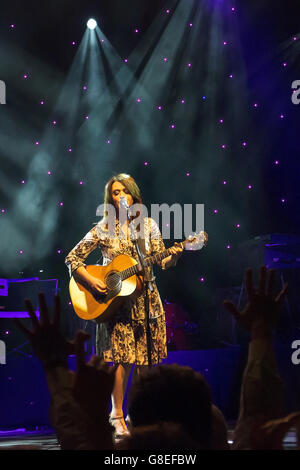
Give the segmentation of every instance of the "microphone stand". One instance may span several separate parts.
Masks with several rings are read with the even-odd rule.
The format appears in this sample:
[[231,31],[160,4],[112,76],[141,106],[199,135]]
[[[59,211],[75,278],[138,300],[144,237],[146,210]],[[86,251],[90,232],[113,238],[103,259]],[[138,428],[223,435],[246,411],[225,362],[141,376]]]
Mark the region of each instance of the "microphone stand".
[[151,345],[150,313],[149,312],[149,290],[153,293],[153,287],[152,282],[154,279],[153,275],[152,278],[146,270],[145,258],[146,252],[142,253],[142,250],[140,245],[139,247],[138,239],[130,222],[129,207],[125,198],[120,198],[120,206],[126,210],[127,218],[129,222],[130,234],[131,239],[133,242],[137,252],[139,260],[139,265],[142,270],[144,276],[145,298],[145,309],[146,331],[147,348],[148,366],[149,370],[152,366]]

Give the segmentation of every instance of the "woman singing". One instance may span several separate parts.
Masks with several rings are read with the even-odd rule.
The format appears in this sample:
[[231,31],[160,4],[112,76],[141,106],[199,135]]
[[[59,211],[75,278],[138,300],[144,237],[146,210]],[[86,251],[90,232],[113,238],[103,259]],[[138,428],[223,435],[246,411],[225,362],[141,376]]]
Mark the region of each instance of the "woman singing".
[[[96,330],[96,353],[103,358],[105,362],[117,364],[112,400],[112,409],[109,419],[115,430],[115,437],[120,437],[129,433],[123,415],[123,400],[132,364],[137,365],[135,370],[138,374],[142,366],[148,366],[148,358],[145,313],[145,289],[136,299],[126,298],[117,312],[105,323],[98,323]],[[85,268],[84,261],[93,250],[100,248],[103,258],[103,265],[108,265],[117,255],[126,254],[138,261],[139,259],[135,243],[130,235],[130,225],[127,217],[123,223],[119,211],[121,198],[125,198],[129,207],[135,204],[142,204],[141,193],[134,179],[127,174],[120,174],[111,178],[105,186],[104,199],[104,209],[110,204],[114,206],[116,215],[115,220],[115,232],[113,237],[108,229],[106,210],[102,220],[90,230],[68,255],[65,260],[71,276],[76,270],[76,275],[87,283],[94,292],[105,294],[107,286],[100,280],[90,275]],[[167,356],[165,317],[162,303],[154,279],[151,283],[152,289],[148,289],[150,327],[151,363],[156,364]],[[147,217],[144,221],[145,255],[150,255],[165,250],[164,243],[158,227],[154,220]],[[162,269],[175,265],[183,249],[177,244],[170,249],[171,255],[159,263]]]

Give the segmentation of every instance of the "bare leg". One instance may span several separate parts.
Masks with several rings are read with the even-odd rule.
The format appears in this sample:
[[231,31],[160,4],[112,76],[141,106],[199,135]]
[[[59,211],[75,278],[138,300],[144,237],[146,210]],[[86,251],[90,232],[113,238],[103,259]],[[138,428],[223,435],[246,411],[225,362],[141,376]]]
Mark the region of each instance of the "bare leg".
[[[115,377],[115,381],[113,390],[112,395],[112,410],[110,416],[112,425],[115,427],[116,434],[122,434],[127,429],[125,422],[123,418],[123,405],[124,397],[132,365],[130,364],[119,364],[116,370]],[[115,418],[121,418],[123,419],[113,419]]]

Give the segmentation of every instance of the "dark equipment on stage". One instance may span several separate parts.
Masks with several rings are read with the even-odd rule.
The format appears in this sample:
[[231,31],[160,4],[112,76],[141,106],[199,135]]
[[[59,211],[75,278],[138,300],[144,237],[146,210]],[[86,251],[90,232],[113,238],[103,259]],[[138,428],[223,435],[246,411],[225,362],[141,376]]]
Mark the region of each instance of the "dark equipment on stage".
[[26,298],[30,299],[37,316],[39,316],[39,309],[38,296],[39,292],[44,293],[49,310],[53,309],[54,303],[54,296],[58,289],[58,279],[51,279],[41,280],[37,277],[32,278],[8,279],[0,279],[0,340],[4,341],[6,345],[6,351],[7,355],[17,353],[15,354],[32,355],[32,348],[25,339],[23,334],[18,329],[13,322],[13,318],[20,318],[26,327],[31,328],[31,320],[28,315],[24,302]]
[[239,244],[236,249],[232,250],[229,262],[231,275],[231,286],[224,287],[217,289],[215,302],[218,310],[218,314],[220,337],[224,331],[223,340],[230,344],[243,344],[247,338],[244,331],[240,330],[239,327],[222,304],[224,299],[230,299],[242,310],[246,304],[247,296],[244,281],[244,273],[246,268],[252,268],[253,272],[253,279],[256,286],[257,282],[257,274],[261,266],[265,266],[269,269],[275,269],[277,272],[277,277],[276,292],[279,293],[286,281],[288,284],[288,289],[285,301],[285,306],[282,312],[277,331],[277,339],[281,342],[289,342],[292,337],[300,333],[300,322],[299,299],[298,295],[300,286],[300,236],[289,234],[281,234],[276,233],[272,234],[260,235]]

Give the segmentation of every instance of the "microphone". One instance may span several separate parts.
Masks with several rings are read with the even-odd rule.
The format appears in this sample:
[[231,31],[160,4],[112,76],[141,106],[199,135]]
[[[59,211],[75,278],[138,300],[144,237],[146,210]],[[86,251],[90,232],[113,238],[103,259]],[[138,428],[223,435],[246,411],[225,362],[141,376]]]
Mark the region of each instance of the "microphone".
[[[129,210],[130,210],[128,203],[125,197],[120,197],[119,201],[120,211],[120,216],[122,223],[125,222],[126,218],[129,222],[130,218],[130,214]],[[124,217],[125,219],[125,220],[123,219]]]
[[129,208],[128,202],[127,201],[125,197],[120,197],[120,207],[121,207],[126,210],[130,209]]

